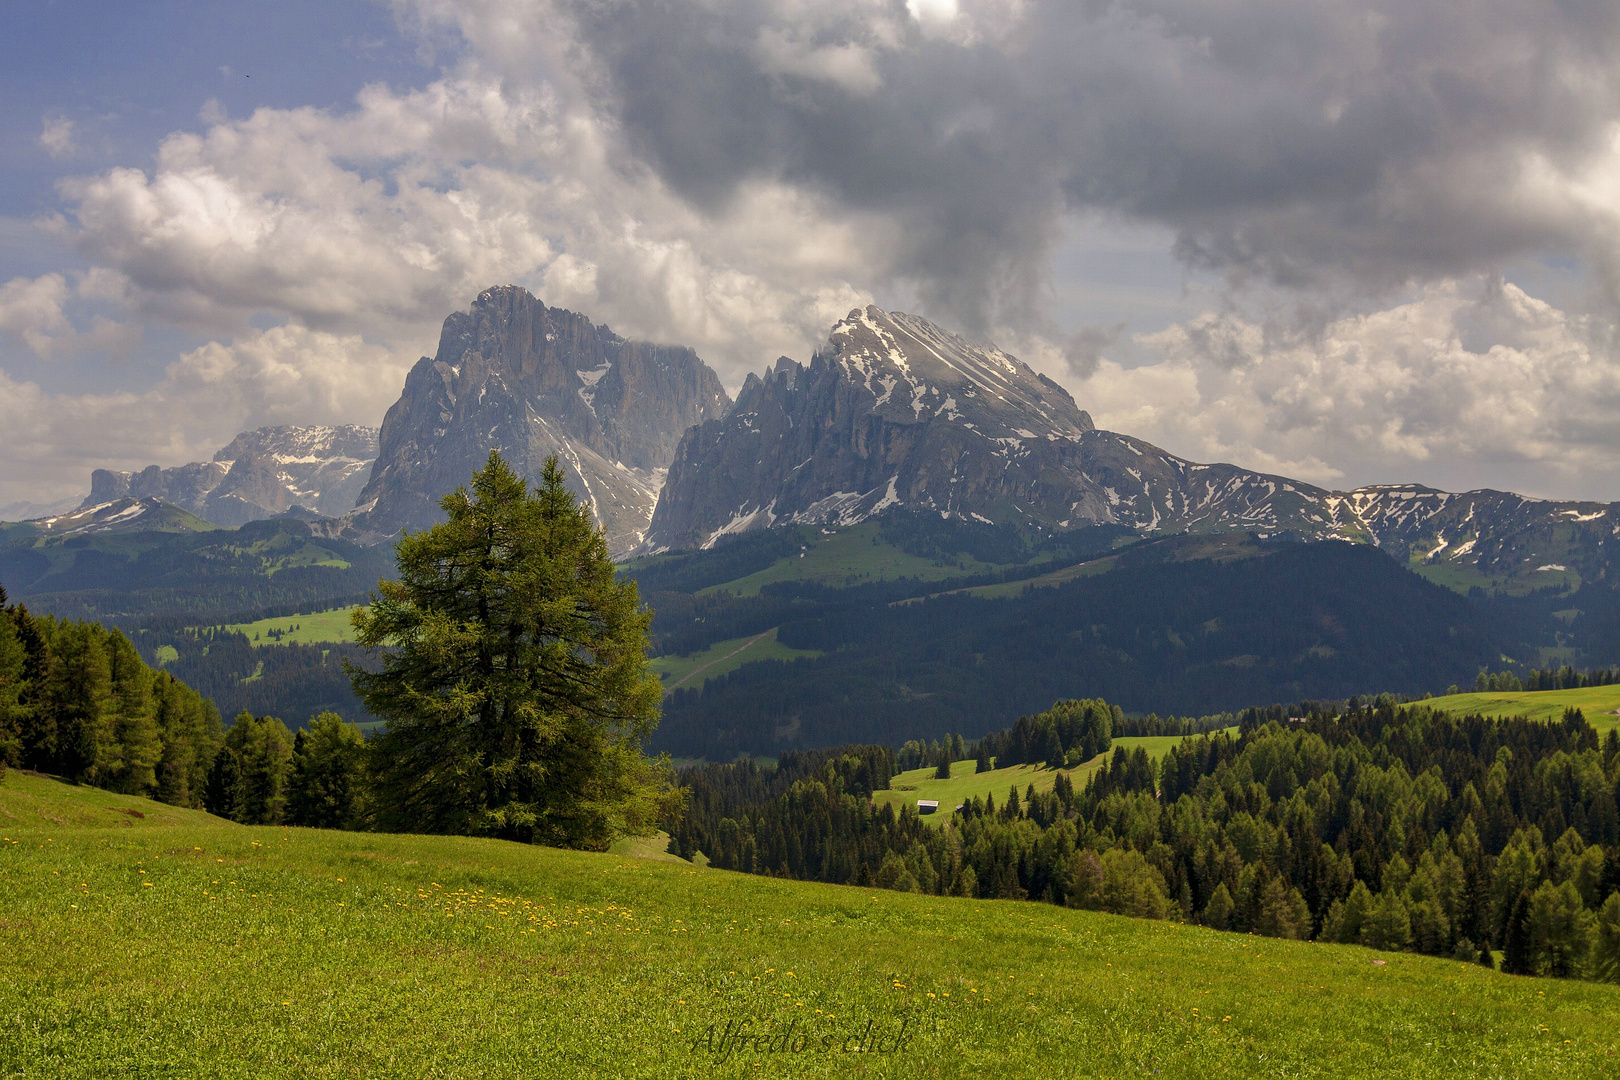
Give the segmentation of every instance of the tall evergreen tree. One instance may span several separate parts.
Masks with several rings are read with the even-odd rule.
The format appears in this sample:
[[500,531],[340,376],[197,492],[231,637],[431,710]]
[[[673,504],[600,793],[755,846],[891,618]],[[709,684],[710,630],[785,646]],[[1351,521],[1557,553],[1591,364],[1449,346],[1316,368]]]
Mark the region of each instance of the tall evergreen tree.
[[238,817],[242,791],[240,763],[234,750],[227,746],[221,746],[216,753],[208,773],[203,798],[203,806],[209,813],[234,820]]
[[385,828],[489,835],[561,846],[603,850],[620,834],[652,832],[673,796],[667,767],[647,761],[640,746],[655,726],[662,689],[646,667],[648,613],[641,611],[634,582],[618,582],[600,529],[568,490],[556,457],[549,458],[534,492],[493,450],[484,469],[440,503],[449,520],[397,542],[398,581],[381,581],[372,604],[353,616],[359,643],[384,648],[380,671],[353,671],[355,688],[370,712],[388,723],[373,747],[377,821]]
[[1534,974],[1534,960],[1528,922],[1530,903],[1530,892],[1524,889],[1515,900],[1506,923],[1503,939],[1503,954],[1501,969],[1504,973],[1525,975]]
[[313,719],[307,728],[296,732],[287,795],[286,818],[289,824],[322,828],[353,828],[365,814],[367,744],[359,728],[343,721],[336,713],[325,712]]
[[285,807],[287,779],[291,769],[293,736],[281,720],[274,717],[256,717],[245,711],[236,717],[225,736],[225,745],[233,752],[240,769],[239,792],[234,819],[247,824],[281,824]]

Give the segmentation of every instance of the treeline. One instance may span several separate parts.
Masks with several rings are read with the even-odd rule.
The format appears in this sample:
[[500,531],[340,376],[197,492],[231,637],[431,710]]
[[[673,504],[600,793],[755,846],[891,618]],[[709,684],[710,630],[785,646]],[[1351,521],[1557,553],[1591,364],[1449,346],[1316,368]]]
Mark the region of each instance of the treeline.
[[8,604],[4,588],[0,592],[0,763],[48,772],[116,791],[148,796],[179,806],[200,807],[208,773],[224,736],[219,715],[212,703],[165,672],[148,668],[124,634],[97,624],[32,614],[25,606]]
[[322,714],[294,736],[280,719],[243,712],[226,729],[213,702],[166,671],[149,667],[123,632],[94,623],[33,614],[23,605],[10,605],[0,587],[0,770],[10,765],[176,805],[203,809],[246,824],[287,824],[337,828],[364,828],[368,817],[366,743],[359,729],[332,713]]
[[[1534,691],[1585,688],[1620,683],[1620,668],[1600,668],[1582,671],[1566,665],[1556,669],[1532,669],[1521,677],[1510,671],[1491,673],[1482,670],[1477,674],[1472,687],[1474,692],[1509,691]],[[1452,686],[1450,692],[1457,693],[1459,688]]]
[[238,528],[189,533],[131,531],[47,539],[42,546],[32,531],[0,545],[0,573],[14,597],[34,609],[72,618],[115,620],[127,626],[150,619],[212,624],[227,622],[234,613],[271,609],[318,610],[370,589],[392,566],[388,545],[367,548],[342,540],[317,536],[309,523],[284,519],[250,522]]
[[279,718],[241,713],[228,729],[209,769],[202,807],[212,813],[246,824],[283,824],[324,828],[367,829],[373,810],[369,772],[369,745],[358,728],[329,712],[316,717],[294,735]]
[[[1489,963],[1498,949],[1508,972],[1620,980],[1620,744],[1613,732],[1602,741],[1577,712],[1556,724],[1445,715],[1386,702],[1188,739],[1157,763],[1144,750],[1120,750],[1078,791],[1061,772],[1048,792],[1011,789],[1004,799],[972,799],[942,828],[924,824],[912,809],[875,808],[828,761],[815,776],[786,781],[756,766],[711,766],[681,774],[693,790],[732,789],[722,808],[683,822],[679,851],[703,851],[715,866],[809,879],[992,898],[1028,899],[1149,917],[1174,917],[1218,928],[1283,937],[1357,943]],[[746,783],[728,784],[725,769],[742,769]]]
[[[1153,713],[1143,717],[1126,717],[1117,706],[1098,701],[1062,701],[1039,715],[1022,717],[1007,731],[991,733],[977,740],[966,740],[959,732],[940,740],[907,740],[896,754],[901,772],[927,766],[945,769],[954,761],[975,758],[978,772],[1024,763],[1046,764],[1054,768],[1070,768],[1110,749],[1112,737],[1190,736],[1242,725],[1252,726],[1276,715],[1276,720],[1290,714],[1288,705],[1192,718],[1160,717]],[[948,778],[949,773],[941,771],[940,778]]]

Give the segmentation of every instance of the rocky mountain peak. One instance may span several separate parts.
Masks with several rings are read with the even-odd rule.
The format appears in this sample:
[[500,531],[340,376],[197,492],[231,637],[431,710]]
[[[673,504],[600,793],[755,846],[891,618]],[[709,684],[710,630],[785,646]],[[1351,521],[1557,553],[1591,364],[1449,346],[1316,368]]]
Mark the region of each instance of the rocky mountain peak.
[[1060,387],[993,345],[976,344],[916,316],[870,307],[856,309],[834,326],[807,366],[782,357],[762,375],[748,377],[732,412],[688,432],[675,456],[649,532],[648,549],[706,546],[731,533],[779,524],[850,524],[897,505],[968,519],[993,520],[1027,515],[1038,504],[1037,518],[1064,527],[1087,516],[1107,517],[1107,502],[1093,484],[1064,501],[1043,471],[1063,454],[1076,459],[1080,442],[1095,433],[1093,422]]
[[363,510],[356,525],[374,535],[421,528],[440,520],[439,499],[466,481],[496,447],[521,474],[536,477],[546,456],[557,454],[577,494],[588,503],[607,532],[610,548],[619,553],[641,543],[667,466],[687,426],[724,414],[730,403],[716,375],[688,348],[631,341],[579,314],[548,306],[520,286],[502,286],[483,291],[468,309],[445,319],[436,356],[422,358],[409,374],[402,395],[383,420],[378,461],[360,499]]
[[166,468],[153,465],[137,472],[97,469],[92,474],[91,493],[81,506],[96,507],[125,498],[163,500],[220,525],[234,526],[275,516],[297,505],[333,517],[352,509],[378,451],[378,429],[356,425],[266,427],[239,434],[208,461]]
[[993,345],[978,345],[911,314],[886,312],[873,305],[855,309],[832,329],[824,346],[811,361],[836,365],[850,381],[859,383],[874,397],[872,412],[894,422],[919,422],[940,417],[991,437],[1034,437],[1033,432],[1072,439],[1095,426],[1064,389]]

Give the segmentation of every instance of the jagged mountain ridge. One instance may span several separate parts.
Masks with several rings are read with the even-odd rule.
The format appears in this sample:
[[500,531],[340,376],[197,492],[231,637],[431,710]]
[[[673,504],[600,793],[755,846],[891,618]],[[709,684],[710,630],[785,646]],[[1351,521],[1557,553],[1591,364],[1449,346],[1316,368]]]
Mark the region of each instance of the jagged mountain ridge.
[[548,455],[557,454],[576,493],[590,505],[615,555],[641,544],[669,462],[686,427],[724,414],[731,403],[715,374],[689,348],[630,341],[576,313],[547,306],[519,286],[504,286],[483,291],[468,310],[446,318],[435,357],[423,357],[408,375],[403,393],[384,418],[378,460],[361,496],[354,528],[373,537],[428,526],[442,519],[438,501],[482,467],[491,448],[498,449],[519,474],[534,478]]
[[152,496],[134,497],[124,496],[102,503],[92,504],[61,514],[33,520],[27,523],[49,536],[80,536],[103,533],[144,531],[155,532],[207,532],[214,526],[185,509]]
[[1047,532],[1104,523],[1129,526],[1142,534],[1231,531],[1377,544],[1402,561],[1445,562],[1488,577],[1530,574],[1607,576],[1613,539],[1620,534],[1620,504],[1547,502],[1490,490],[1453,494],[1413,485],[1379,485],[1342,493],[1228,464],[1195,464],[1131,436],[1099,430],[1063,389],[996,348],[977,345],[916,317],[870,307],[849,312],[805,366],[783,357],[762,376],[749,376],[730,413],[689,430],[676,451],[643,551],[704,548],[735,532],[790,524],[851,525],[894,506]]
[[887,313],[874,306],[850,312],[806,366],[782,357],[762,378],[750,376],[730,414],[690,431],[676,454],[649,536],[649,547],[704,547],[731,533],[774,524],[852,524],[893,505],[985,522],[1016,522],[1042,531],[1102,523],[1127,524],[1145,532],[1194,528],[1278,529],[1307,513],[1316,488],[1232,466],[1192,464],[1129,436],[1099,430],[1063,389],[1002,351],[976,345],[913,316]]
[[299,506],[327,516],[341,515],[354,506],[377,454],[378,429],[356,425],[267,427],[239,434],[210,461],[167,468],[152,465],[137,473],[100,469],[93,471],[91,492],[79,509],[90,509],[125,499],[162,499],[218,525],[235,527],[250,521],[267,519]]

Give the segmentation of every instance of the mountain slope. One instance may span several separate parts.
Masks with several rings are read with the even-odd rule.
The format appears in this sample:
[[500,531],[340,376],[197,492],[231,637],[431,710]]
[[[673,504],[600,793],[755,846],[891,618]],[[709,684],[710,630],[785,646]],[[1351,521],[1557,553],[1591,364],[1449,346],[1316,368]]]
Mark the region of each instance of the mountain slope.
[[382,1080],[438,1074],[539,1077],[931,1076],[949,1078],[1148,1075],[1215,1080],[1282,1074],[1598,1077],[1613,1071],[1620,989],[1582,981],[1518,978],[1432,957],[1234,934],[1061,907],[910,894],[700,869],[689,864],[478,839],[248,826],[147,800],[10,772],[0,784],[7,871],[1,886],[9,946],[0,956],[0,1008],[10,1020],[0,1061],[56,1078],[107,1077],[110,1061],[165,1063],[171,1076],[350,1075]]
[[125,498],[155,498],[179,506],[217,525],[232,526],[269,518],[298,506],[334,517],[353,508],[377,453],[378,429],[356,425],[267,427],[240,433],[209,462],[196,462],[165,469],[154,465],[135,473],[101,469],[92,473],[92,491],[80,508],[87,509]]
[[1326,491],[1228,465],[1195,465],[1129,436],[1099,430],[1063,389],[997,348],[977,346],[913,316],[873,308],[852,310],[805,367],[783,357],[763,378],[749,377],[731,413],[689,432],[677,452],[649,534],[649,549],[705,547],[732,533],[779,524],[851,525],[892,506],[1049,531],[1099,524],[1124,524],[1144,532],[1191,529],[1297,530],[1316,536],[1339,535],[1343,529],[1321,506]]
[[749,376],[731,413],[690,430],[677,450],[643,551],[706,548],[738,532],[791,524],[849,526],[895,506],[965,520],[1009,525],[1042,534],[1102,524],[1126,526],[1141,534],[1235,532],[1369,543],[1453,586],[1529,588],[1608,578],[1620,524],[1620,504],[1549,502],[1488,490],[1457,495],[1412,485],[1383,485],[1342,493],[1228,464],[1195,464],[1131,436],[1098,429],[1062,388],[993,346],[977,345],[915,317],[871,307],[851,311],[805,366],[783,357],[761,377]]
[[490,448],[498,448],[520,474],[536,476],[546,456],[557,453],[577,494],[590,504],[616,553],[641,543],[667,466],[684,431],[693,424],[722,415],[731,403],[713,372],[688,348],[629,341],[580,315],[546,306],[521,287],[507,286],[484,291],[467,311],[446,318],[435,358],[423,358],[409,374],[403,393],[383,421],[378,462],[363,492],[356,526],[377,536],[426,527],[442,518],[437,502],[483,466]]
[[1541,630],[1535,610],[1513,611],[1501,600],[1461,596],[1422,580],[1365,545],[1254,542],[1233,538],[1170,537],[1126,547],[1091,574],[993,599],[954,590],[911,602],[892,602],[901,588],[828,589],[810,584],[775,586],[759,599],[709,603],[701,611],[714,634],[741,635],[775,625],[781,646],[820,653],[819,658],[748,664],[695,690],[677,690],[666,702],[655,745],[678,755],[728,761],[739,753],[775,755],[785,749],[828,746],[863,738],[896,746],[910,738],[936,739],[954,730],[973,738],[1066,697],[1102,696],[1132,712],[1199,715],[1259,702],[1329,699],[1384,690],[1416,694],[1470,682],[1482,666],[1498,667],[1526,633]]

